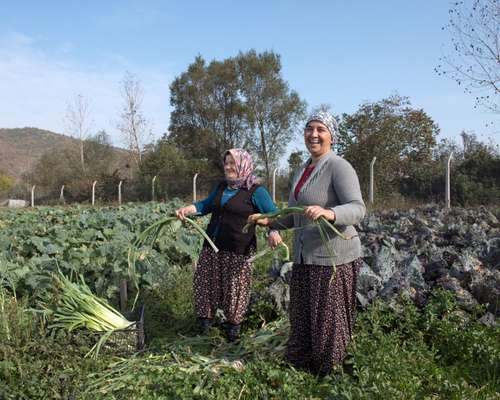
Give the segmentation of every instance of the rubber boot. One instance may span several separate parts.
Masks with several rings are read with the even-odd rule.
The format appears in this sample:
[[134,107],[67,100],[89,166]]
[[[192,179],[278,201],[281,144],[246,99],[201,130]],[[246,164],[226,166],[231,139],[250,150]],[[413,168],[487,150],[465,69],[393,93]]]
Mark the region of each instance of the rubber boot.
[[239,324],[235,324],[227,323],[225,326],[227,337],[228,342],[234,342],[238,340],[239,338],[240,330],[240,326]]

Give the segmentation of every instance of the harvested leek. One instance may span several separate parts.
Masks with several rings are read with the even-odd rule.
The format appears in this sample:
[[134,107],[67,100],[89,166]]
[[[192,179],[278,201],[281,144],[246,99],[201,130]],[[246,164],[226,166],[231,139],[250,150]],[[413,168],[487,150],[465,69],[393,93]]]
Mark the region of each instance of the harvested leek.
[[93,359],[97,357],[100,349],[105,342],[114,331],[128,328],[135,323],[129,321],[120,313],[112,307],[105,301],[94,295],[86,284],[82,276],[80,276],[80,282],[73,282],[60,272],[54,278],[56,283],[61,291],[61,296],[54,310],[44,306],[44,313],[50,316],[53,322],[48,328],[61,328],[70,331],[83,328],[103,334],[96,344],[85,356],[93,355]]

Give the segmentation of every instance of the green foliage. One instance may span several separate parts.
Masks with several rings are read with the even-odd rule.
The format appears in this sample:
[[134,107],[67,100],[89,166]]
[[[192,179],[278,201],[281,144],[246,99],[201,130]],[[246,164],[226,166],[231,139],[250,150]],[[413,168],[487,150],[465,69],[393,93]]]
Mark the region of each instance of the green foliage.
[[421,168],[431,160],[432,151],[439,129],[432,119],[422,110],[412,108],[408,98],[395,95],[377,102],[362,104],[356,112],[350,115],[343,114],[339,125],[340,133],[337,143],[338,151],[352,163],[358,174],[363,191],[368,191],[370,163],[374,157],[378,157],[375,165],[376,175],[376,193],[388,193],[398,190],[401,179],[406,176],[411,176],[416,168]]
[[[5,210],[0,213],[0,222],[2,226],[0,233],[0,276],[12,282],[20,294],[43,290],[50,284],[46,276],[46,272],[55,271],[59,268],[67,276],[83,275],[93,291],[102,297],[113,300],[117,300],[118,286],[120,279],[129,277],[127,255],[129,247],[139,234],[155,220],[172,212],[180,203],[172,202],[168,204],[148,204],[140,206],[128,206],[117,208],[39,208],[35,210]],[[161,236],[153,247],[145,245],[141,250],[144,256],[137,264],[137,273],[141,287],[154,287],[170,265],[185,265],[195,259],[201,246],[201,239],[187,229],[181,229],[173,234]]]
[[297,123],[304,116],[305,104],[296,92],[290,90],[281,73],[281,63],[279,55],[272,52],[257,53],[252,50],[245,53],[239,53],[237,57],[218,61],[214,60],[207,65],[202,57],[198,56],[185,72],[175,79],[171,86],[171,104],[173,108],[168,138],[188,159],[205,159],[214,171],[222,172],[222,155],[225,150],[234,147],[245,147],[259,155],[257,162],[263,168],[268,184],[272,165],[276,165],[288,142],[294,135]]
[[14,183],[11,177],[10,177],[2,171],[0,169],[0,195],[6,193],[12,188]]
[[[52,268],[55,263],[75,273],[84,273],[89,282],[115,296],[113,288],[123,271],[111,273],[115,262],[126,261],[125,250],[136,234],[170,209],[167,205],[150,204],[111,209],[45,208],[32,211],[3,211],[0,215],[0,274],[3,278],[0,291],[0,397],[8,399],[76,398],[80,399],[167,398],[192,399],[266,399],[496,399],[500,390],[500,358],[499,327],[487,327],[477,321],[484,310],[463,311],[457,304],[451,292],[441,291],[433,292],[426,307],[418,308],[404,296],[391,304],[376,302],[358,314],[353,339],[344,364],[336,367],[330,376],[319,378],[293,368],[284,361],[283,356],[289,327],[263,293],[268,281],[267,270],[271,262],[270,256],[259,259],[254,268],[253,285],[254,297],[240,343],[227,343],[216,326],[207,336],[196,336],[192,299],[192,267],[194,259],[186,246],[198,253],[200,242],[188,242],[193,235],[181,232],[170,241],[165,237],[157,247],[144,249],[148,255],[141,267],[141,302],[145,304],[148,348],[145,354],[123,359],[111,352],[103,353],[97,361],[83,358],[93,344],[83,335],[71,335],[47,329],[44,321],[28,310],[45,284],[40,270]],[[266,241],[259,232],[259,246]]]

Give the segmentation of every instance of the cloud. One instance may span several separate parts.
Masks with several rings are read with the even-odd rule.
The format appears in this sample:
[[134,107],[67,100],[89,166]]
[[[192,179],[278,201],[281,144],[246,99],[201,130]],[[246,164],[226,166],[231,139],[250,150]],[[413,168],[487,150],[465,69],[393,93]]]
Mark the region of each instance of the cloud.
[[[72,51],[71,43],[63,43],[58,46],[55,55],[42,48],[42,40],[17,33],[0,36],[0,128],[32,126],[64,134],[64,118],[68,101],[78,93],[89,99],[94,131],[105,129],[111,137],[114,144],[121,144],[116,125],[121,108],[120,83],[126,70],[135,74],[141,82],[144,92],[143,112],[152,127],[156,137],[167,129],[170,109],[168,103],[170,76],[163,71],[148,67],[131,65],[127,60],[119,55],[109,55],[106,60],[89,65],[77,60]],[[62,53],[61,48],[67,49]]]

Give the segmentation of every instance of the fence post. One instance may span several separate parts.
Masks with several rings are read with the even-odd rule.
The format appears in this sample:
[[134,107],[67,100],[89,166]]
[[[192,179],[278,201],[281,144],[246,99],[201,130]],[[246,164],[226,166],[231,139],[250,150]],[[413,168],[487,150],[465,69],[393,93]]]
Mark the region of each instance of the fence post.
[[119,183],[118,188],[118,202],[120,206],[122,203],[122,193],[121,188],[123,180],[122,182],[122,179]]
[[193,203],[196,202],[196,197],[197,199],[196,192],[196,182],[198,174],[199,173],[196,173],[193,178]]
[[451,207],[450,188],[450,168],[451,160],[453,155],[452,151],[449,156],[447,161],[446,172],[445,193],[445,207],[449,209]]
[[274,203],[276,203],[276,175],[277,169],[276,167],[273,171],[272,188],[272,198]]
[[152,201],[155,201],[155,182],[157,178],[156,174],[152,179]]
[[64,189],[65,185],[62,185],[60,193],[60,201],[63,202],[64,202]]
[[370,164],[370,178],[369,197],[369,201],[372,206],[374,202],[374,166],[376,159],[374,156]]
[[92,206],[96,205],[95,204],[95,186],[97,182],[98,181],[94,181],[92,185]]
[[31,207],[33,208],[35,206],[34,197],[34,190],[35,192],[36,185],[33,185],[31,189]]

